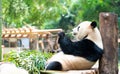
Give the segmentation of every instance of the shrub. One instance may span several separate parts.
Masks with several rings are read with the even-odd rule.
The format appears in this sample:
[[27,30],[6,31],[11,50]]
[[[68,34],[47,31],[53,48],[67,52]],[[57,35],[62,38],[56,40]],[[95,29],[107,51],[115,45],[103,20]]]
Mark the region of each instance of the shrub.
[[45,64],[46,60],[52,56],[52,53],[47,53],[43,52],[45,53],[36,51],[26,50],[28,51],[24,51],[17,53],[19,52],[12,51],[7,54],[4,55],[4,60],[3,61],[7,62],[11,62],[15,64],[16,66],[21,67],[27,70],[28,72],[29,70],[29,74],[40,74],[40,70],[43,70],[45,68]]

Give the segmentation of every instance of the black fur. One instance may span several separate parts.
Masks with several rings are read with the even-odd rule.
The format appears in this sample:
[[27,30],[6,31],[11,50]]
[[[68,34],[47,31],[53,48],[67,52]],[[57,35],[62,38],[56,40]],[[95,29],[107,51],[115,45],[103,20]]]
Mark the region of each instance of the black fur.
[[94,29],[97,25],[96,21],[93,21],[91,24],[91,25]]
[[103,52],[101,48],[98,47],[95,43],[90,40],[86,39],[84,39],[80,41],[73,42],[68,38],[65,36],[64,32],[61,32],[57,35],[59,35],[59,38],[58,43],[59,43],[62,50],[65,54],[74,55],[75,56],[79,56],[87,59],[87,60],[95,62],[96,61],[101,57]]
[[49,63],[46,69],[47,70],[62,70],[62,66],[61,63],[60,63],[56,61]]

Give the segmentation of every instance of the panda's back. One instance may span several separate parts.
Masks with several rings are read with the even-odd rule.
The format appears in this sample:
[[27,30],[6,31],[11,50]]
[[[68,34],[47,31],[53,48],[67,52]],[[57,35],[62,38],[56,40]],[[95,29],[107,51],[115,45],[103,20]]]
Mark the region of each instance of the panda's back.
[[83,40],[76,42],[73,43],[73,44],[76,48],[77,49],[73,51],[75,52],[71,55],[73,55],[77,56],[82,57],[90,61],[96,62],[102,55],[103,54],[103,50],[94,42],[88,39],[83,39]]

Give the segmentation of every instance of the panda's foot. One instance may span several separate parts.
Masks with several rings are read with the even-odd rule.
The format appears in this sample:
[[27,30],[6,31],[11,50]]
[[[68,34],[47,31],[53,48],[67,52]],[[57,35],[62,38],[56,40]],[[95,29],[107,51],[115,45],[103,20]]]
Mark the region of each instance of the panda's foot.
[[60,70],[58,71],[62,70],[62,66],[61,63],[60,63],[56,61],[49,63],[46,68],[46,70]]

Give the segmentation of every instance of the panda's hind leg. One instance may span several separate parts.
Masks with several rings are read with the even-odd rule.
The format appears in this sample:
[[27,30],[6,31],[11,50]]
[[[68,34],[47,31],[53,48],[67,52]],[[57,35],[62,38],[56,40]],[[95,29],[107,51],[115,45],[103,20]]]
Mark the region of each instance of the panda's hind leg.
[[46,68],[46,70],[62,70],[62,66],[60,62],[55,61],[50,63],[49,63]]

